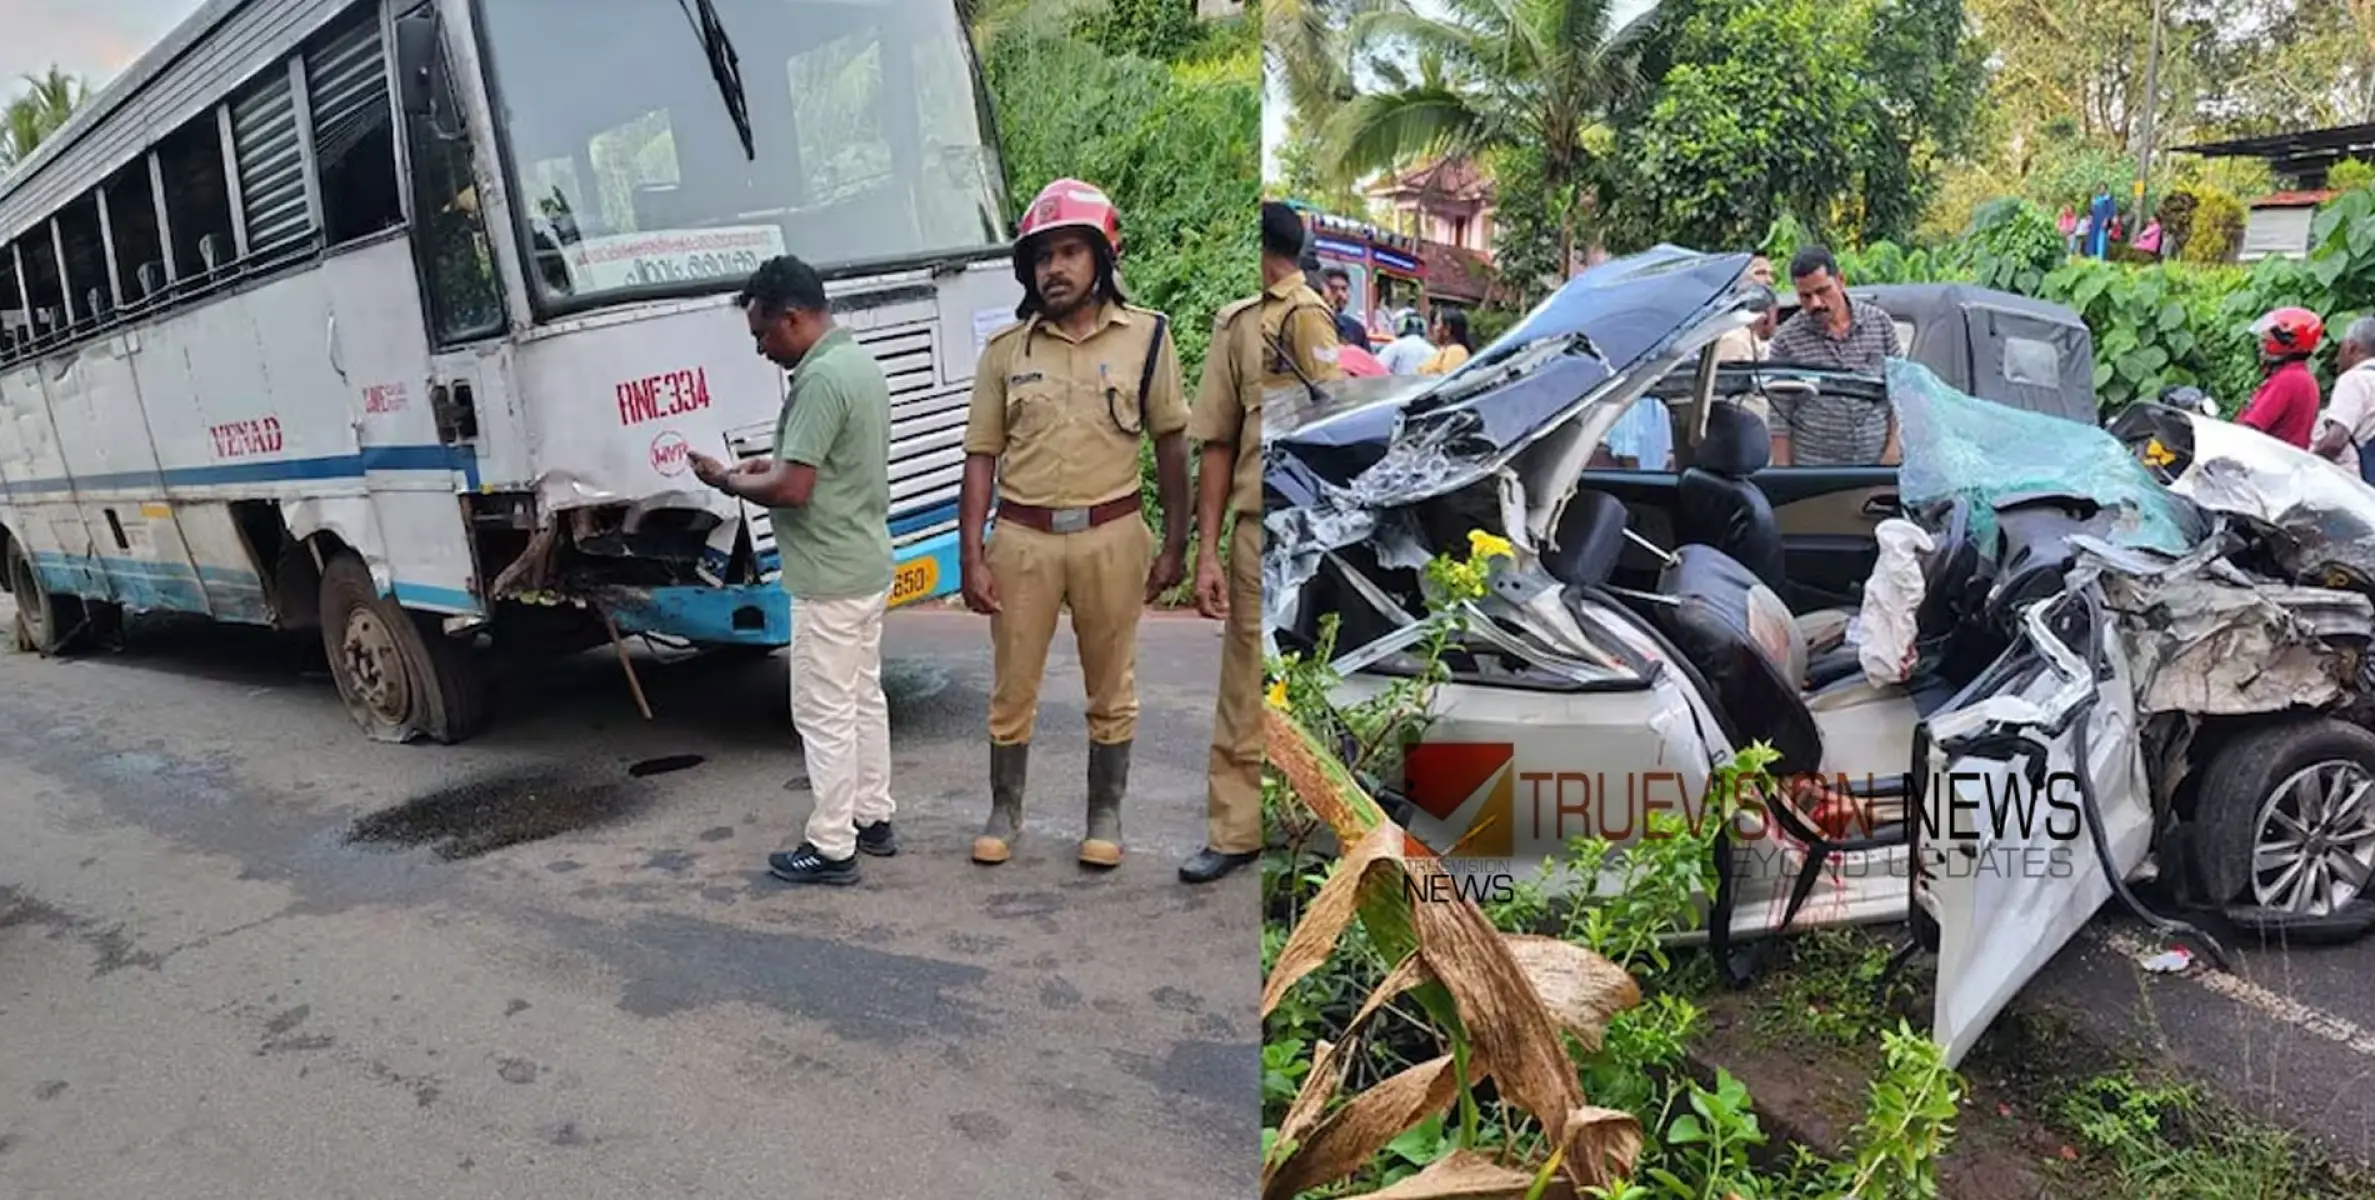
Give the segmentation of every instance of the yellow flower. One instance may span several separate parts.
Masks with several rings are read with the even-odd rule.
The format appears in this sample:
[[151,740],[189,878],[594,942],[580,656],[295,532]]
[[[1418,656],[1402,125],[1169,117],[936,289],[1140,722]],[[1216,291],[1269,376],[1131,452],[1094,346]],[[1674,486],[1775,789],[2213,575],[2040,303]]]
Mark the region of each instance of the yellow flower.
[[1514,549],[1510,540],[1479,530],[1471,530],[1469,537],[1471,561],[1488,560],[1494,558],[1514,558]]
[[1266,700],[1269,705],[1282,711],[1288,709],[1287,687],[1284,680],[1279,680],[1272,683],[1267,692]]

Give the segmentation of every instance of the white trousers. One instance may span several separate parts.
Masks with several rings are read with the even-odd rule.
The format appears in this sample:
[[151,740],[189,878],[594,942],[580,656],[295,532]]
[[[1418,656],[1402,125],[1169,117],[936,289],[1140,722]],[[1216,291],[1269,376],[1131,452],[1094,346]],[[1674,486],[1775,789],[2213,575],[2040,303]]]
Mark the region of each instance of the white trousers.
[[887,705],[881,682],[881,636],[888,600],[888,590],[869,597],[829,600],[794,600],[792,607],[791,712],[801,743],[815,805],[806,827],[806,839],[823,857],[843,861],[855,854],[855,826],[889,819],[893,814]]

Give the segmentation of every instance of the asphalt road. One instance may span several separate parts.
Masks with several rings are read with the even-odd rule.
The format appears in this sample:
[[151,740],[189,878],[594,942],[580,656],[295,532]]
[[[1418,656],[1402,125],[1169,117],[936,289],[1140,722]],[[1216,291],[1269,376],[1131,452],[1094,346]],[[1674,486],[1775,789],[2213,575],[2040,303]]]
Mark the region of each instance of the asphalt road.
[[[1051,664],[1027,834],[1014,862],[987,870],[965,857],[986,802],[987,627],[959,612],[900,613],[885,638],[903,855],[865,861],[861,887],[793,890],[764,874],[764,854],[797,841],[808,798],[787,715],[785,662],[639,664],[657,719],[645,723],[607,651],[569,659],[507,684],[498,728],[465,747],[373,745],[353,730],[328,681],[282,638],[197,624],[139,625],[128,653],[63,662],[0,654],[0,1196],[251,1200],[414,1195],[534,1197],[1202,1198],[1253,1195],[1258,1170],[1258,925],[1252,876],[1190,890],[1172,872],[1202,841],[1202,771],[1219,645],[1214,623],[1150,618],[1138,677],[1144,706],[1123,867],[1096,877],[1074,863],[1086,759],[1079,678],[1068,651]],[[631,763],[689,753],[698,766],[636,778]],[[354,843],[357,826],[392,840]]]
[[2340,945],[2282,946],[2222,933],[2221,940],[2233,957],[2233,971],[2219,971],[2197,947],[2192,965],[2180,974],[2149,971],[2142,966],[2173,943],[2112,904],[2027,987],[2017,1003],[2056,1018],[2099,1046],[2173,1067],[2243,1114],[2303,1138],[2325,1157],[2362,1170],[2375,1169],[2375,939]]

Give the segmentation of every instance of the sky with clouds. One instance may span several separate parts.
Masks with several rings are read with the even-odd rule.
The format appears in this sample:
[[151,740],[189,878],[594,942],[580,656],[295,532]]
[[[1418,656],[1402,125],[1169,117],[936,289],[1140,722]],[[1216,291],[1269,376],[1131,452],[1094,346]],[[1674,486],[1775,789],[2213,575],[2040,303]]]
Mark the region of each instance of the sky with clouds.
[[85,76],[95,92],[199,7],[203,0],[0,0],[0,69],[0,93],[13,94],[26,74],[42,74],[54,63],[65,72]]

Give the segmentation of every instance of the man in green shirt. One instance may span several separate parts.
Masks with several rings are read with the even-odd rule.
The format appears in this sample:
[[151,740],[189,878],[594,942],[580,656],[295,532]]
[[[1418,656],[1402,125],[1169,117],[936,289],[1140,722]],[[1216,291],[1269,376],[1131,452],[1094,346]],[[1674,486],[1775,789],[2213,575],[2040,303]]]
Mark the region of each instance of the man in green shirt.
[[887,708],[880,677],[880,639],[894,571],[888,524],[890,399],[886,378],[874,358],[833,322],[822,280],[805,262],[785,255],[761,265],[739,297],[759,354],[792,371],[772,458],[751,459],[734,469],[699,453],[691,456],[696,477],[726,493],[770,508],[783,585],[793,600],[792,709],[815,799],[801,846],[769,856],[770,872],[791,883],[856,883],[856,853],[895,854]]

